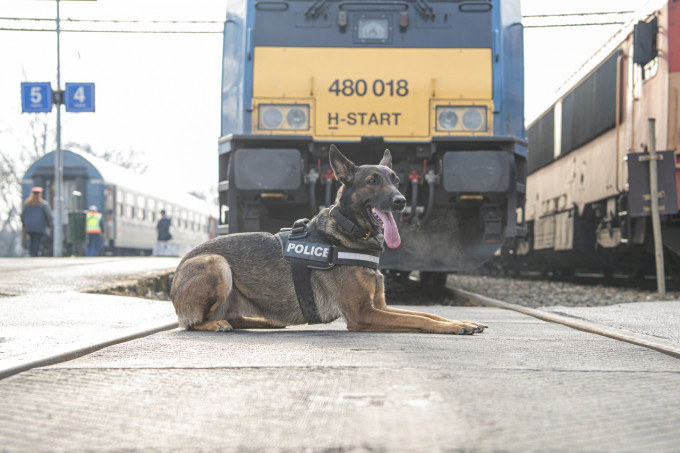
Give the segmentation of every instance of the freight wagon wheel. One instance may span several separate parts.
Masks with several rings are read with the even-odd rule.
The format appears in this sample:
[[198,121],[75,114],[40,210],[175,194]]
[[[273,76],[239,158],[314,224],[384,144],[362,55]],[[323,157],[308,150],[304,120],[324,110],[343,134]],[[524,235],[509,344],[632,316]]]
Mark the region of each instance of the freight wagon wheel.
[[397,271],[388,269],[383,271],[386,297],[390,304],[396,301],[400,303],[412,304],[416,302],[423,292],[419,283],[415,280],[411,280],[409,277],[410,272],[406,271]]
[[666,255],[668,258],[668,262],[666,265],[666,271],[667,275],[670,275],[672,284],[670,286],[673,288],[670,290],[674,290],[675,286],[680,282],[680,257],[671,250],[667,248],[665,251]]

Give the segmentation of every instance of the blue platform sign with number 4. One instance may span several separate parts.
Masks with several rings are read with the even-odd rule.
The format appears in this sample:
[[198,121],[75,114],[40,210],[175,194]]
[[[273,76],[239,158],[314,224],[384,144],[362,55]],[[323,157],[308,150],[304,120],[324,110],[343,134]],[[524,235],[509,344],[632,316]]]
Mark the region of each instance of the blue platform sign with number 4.
[[51,88],[50,82],[22,82],[21,85],[22,112],[27,113],[51,112],[53,103],[52,89]]
[[65,83],[64,99],[65,109],[68,112],[95,112],[95,83]]

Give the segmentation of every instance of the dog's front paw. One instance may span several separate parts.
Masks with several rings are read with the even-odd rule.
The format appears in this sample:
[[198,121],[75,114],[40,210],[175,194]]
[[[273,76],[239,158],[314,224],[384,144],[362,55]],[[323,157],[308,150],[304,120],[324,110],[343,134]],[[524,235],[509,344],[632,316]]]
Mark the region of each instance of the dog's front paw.
[[461,335],[471,335],[475,333],[482,333],[487,326],[482,324],[473,322],[465,321],[452,321],[448,323],[448,328],[446,333]]
[[473,333],[480,333],[484,331],[488,326],[479,323],[467,321],[462,321],[462,324],[463,323],[470,326],[470,327],[465,326],[472,329]]
[[193,330],[207,331],[222,332],[228,332],[234,330],[231,324],[225,320],[215,320],[213,321],[209,321],[201,324],[195,325],[190,328]]
[[233,328],[227,321],[223,320],[217,320],[219,321],[215,321],[216,326],[216,330],[214,331],[223,332],[229,332],[233,330]]

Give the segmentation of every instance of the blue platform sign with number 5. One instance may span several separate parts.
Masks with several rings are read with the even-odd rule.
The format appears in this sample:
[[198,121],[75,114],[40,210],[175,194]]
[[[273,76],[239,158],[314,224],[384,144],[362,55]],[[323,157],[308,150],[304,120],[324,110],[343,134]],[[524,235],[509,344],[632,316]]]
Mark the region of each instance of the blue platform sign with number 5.
[[21,85],[22,112],[27,113],[32,113],[51,112],[53,102],[51,86],[49,82],[22,82]]
[[64,99],[65,109],[68,112],[95,112],[95,83],[65,83]]

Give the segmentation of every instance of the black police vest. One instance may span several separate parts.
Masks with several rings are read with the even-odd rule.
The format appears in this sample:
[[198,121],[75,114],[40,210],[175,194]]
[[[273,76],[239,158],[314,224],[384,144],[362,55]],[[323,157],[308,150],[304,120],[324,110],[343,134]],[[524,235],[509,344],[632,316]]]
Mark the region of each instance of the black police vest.
[[328,270],[337,265],[361,266],[378,269],[380,252],[367,253],[326,243],[322,238],[310,237],[306,227],[308,219],[302,219],[295,222],[293,228],[283,229],[275,235],[281,244],[283,257],[291,266],[296,294],[303,314],[308,324],[315,324],[322,323],[314,297],[311,282],[310,269]]

